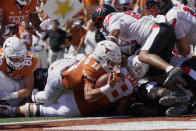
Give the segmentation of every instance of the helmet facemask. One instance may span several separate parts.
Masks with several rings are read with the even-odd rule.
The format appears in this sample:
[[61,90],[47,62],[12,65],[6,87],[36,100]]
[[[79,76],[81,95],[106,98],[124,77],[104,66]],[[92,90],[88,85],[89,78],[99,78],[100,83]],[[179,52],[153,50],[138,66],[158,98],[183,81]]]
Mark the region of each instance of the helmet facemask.
[[10,57],[6,55],[5,54],[6,62],[11,68],[12,68],[17,70],[23,68],[24,67],[24,63],[26,58],[26,54],[25,54],[19,58],[18,56],[16,57],[12,57],[14,56]]

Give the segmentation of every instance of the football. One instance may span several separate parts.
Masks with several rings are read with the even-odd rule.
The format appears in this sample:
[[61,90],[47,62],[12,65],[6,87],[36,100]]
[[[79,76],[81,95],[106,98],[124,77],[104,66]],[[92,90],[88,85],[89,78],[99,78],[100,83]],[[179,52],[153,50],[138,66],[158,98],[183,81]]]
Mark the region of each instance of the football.
[[104,74],[97,79],[95,86],[95,88],[99,88],[107,84],[107,81],[109,77],[109,72],[108,74]]

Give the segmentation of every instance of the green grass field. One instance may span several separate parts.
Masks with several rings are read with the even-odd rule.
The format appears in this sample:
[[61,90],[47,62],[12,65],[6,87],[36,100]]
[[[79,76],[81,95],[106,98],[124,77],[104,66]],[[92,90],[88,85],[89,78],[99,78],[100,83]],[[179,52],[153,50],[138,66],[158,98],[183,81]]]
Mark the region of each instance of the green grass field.
[[0,123],[6,123],[17,122],[21,122],[36,121],[47,120],[51,120],[64,119],[69,117],[17,117],[15,118],[0,118]]

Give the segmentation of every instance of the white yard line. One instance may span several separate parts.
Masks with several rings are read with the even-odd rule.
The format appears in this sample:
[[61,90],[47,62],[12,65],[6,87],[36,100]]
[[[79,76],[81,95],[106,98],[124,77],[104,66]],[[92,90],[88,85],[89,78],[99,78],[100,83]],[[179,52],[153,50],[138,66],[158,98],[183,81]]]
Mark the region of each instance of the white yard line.
[[196,125],[195,121],[135,121],[133,122],[126,122],[114,123],[108,124],[90,125],[84,125],[72,126],[60,127],[44,128],[44,130],[92,130],[107,131],[111,130],[130,131],[149,130],[157,130],[166,129],[170,130],[179,129],[186,130],[184,129],[192,130],[196,130]]

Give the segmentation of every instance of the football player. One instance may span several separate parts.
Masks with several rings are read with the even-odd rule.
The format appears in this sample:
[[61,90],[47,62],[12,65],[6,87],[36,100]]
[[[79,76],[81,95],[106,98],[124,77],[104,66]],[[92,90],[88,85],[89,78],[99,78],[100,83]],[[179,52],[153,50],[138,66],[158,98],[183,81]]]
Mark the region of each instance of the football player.
[[[13,116],[17,114],[27,116],[87,116],[95,114],[106,108],[121,104],[121,106],[116,106],[118,114],[123,112],[126,108],[126,103],[125,98],[129,98],[131,94],[135,91],[138,86],[138,84],[134,77],[130,74],[126,73],[126,71],[121,71],[124,77],[120,77],[115,72],[120,68],[121,58],[121,53],[119,47],[112,41],[105,40],[98,43],[96,48],[94,52],[86,56],[79,61],[72,59],[63,59],[55,62],[49,67],[48,74],[47,82],[44,91],[36,93],[32,95],[32,100],[37,103],[26,104],[20,107],[0,106],[0,110],[5,107],[0,113],[10,115],[8,116]],[[99,87],[95,87],[96,82],[104,73],[110,73],[108,80],[106,79],[106,84]],[[43,103],[41,105],[38,103]]]
[[25,20],[30,21],[35,28],[40,31],[41,30],[39,26],[39,25],[41,22],[39,19],[38,15],[35,12],[36,8],[37,0],[8,0],[10,1],[4,0],[0,0],[0,36],[3,37],[7,37],[11,35],[16,34],[18,31],[18,27],[21,21]]
[[6,39],[4,43],[3,48],[0,49],[0,62],[1,78],[0,85],[1,83],[0,94],[0,101],[4,101],[9,104],[12,105],[19,105],[20,101],[29,98],[31,95],[32,90],[34,87],[34,78],[33,73],[36,67],[37,62],[37,58],[31,53],[26,49],[25,45],[21,42],[19,38],[15,37],[10,37]]
[[[98,6],[93,10],[92,19],[96,27],[100,29],[102,28],[108,35],[107,34],[107,39],[115,42],[118,43],[118,38],[122,41],[127,43],[131,43],[140,44],[141,48],[139,54],[139,60],[153,66],[152,68],[151,75],[154,75],[162,73],[163,71],[167,72],[168,76],[169,77],[171,82],[176,79],[183,74],[183,72],[181,68],[172,66],[168,63],[175,43],[175,35],[171,26],[167,26],[169,25],[163,23],[157,24],[153,17],[150,17],[146,16],[142,17],[138,14],[134,12],[130,11],[124,12],[115,12],[114,8],[108,5],[102,5]],[[164,84],[168,86],[168,81],[167,80]],[[185,84],[187,83],[182,83]]]
[[182,55],[190,58],[191,57],[194,55],[191,51],[190,45],[196,45],[196,39],[194,35],[196,32],[196,14],[194,10],[190,7],[186,5],[180,4],[176,4],[174,5],[171,0],[155,0],[157,1],[151,0],[147,0],[150,1],[146,3],[147,9],[149,9],[149,12],[152,13],[151,9],[153,9],[159,16],[156,18],[161,18],[163,23],[164,22],[168,24],[168,25],[172,25],[173,28],[176,36],[177,42],[177,48],[180,54]]
[[[134,74],[138,81],[142,82],[138,89],[139,95],[143,102],[148,103],[148,104],[158,100],[160,105],[167,106],[169,106],[165,113],[169,116],[178,116],[187,113],[188,109],[187,105],[185,104],[195,97],[195,90],[194,86],[196,85],[196,75],[195,66],[196,60],[195,58],[191,58],[191,59],[183,57],[175,56],[171,57],[170,65],[171,64],[175,66],[181,67],[185,73],[184,73],[183,77],[184,79],[182,80],[186,80],[188,86],[184,87],[176,81],[175,82],[175,86],[171,87],[172,86],[168,87],[171,89],[163,88],[162,87],[162,86],[156,82],[151,82],[153,81],[157,81],[162,84],[162,81],[160,81],[163,77],[164,76],[160,77],[156,76],[156,79],[148,76],[149,66],[149,65],[138,60],[138,56],[137,55],[133,55],[128,58],[128,67],[127,69]],[[144,77],[146,78],[145,80],[144,82]],[[145,82],[148,81],[148,83]],[[176,91],[178,92],[173,92]]]

